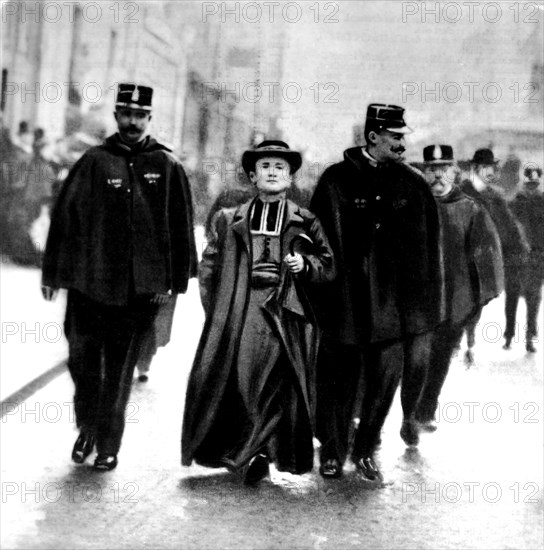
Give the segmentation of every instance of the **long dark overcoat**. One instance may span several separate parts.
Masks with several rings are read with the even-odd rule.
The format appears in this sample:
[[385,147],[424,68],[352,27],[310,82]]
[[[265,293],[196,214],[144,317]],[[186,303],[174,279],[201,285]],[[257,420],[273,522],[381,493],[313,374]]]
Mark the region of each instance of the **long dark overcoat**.
[[[200,267],[199,277],[202,301],[206,314],[206,320],[189,379],[187,390],[182,435],[182,464],[188,466],[194,460],[203,465],[219,467],[231,464],[225,458],[229,451],[238,445],[244,416],[237,394],[235,377],[237,352],[245,318],[245,312],[249,297],[252,259],[249,214],[252,200],[236,208],[221,210],[216,214]],[[281,258],[290,251],[291,243],[304,256],[308,269],[306,273],[293,276],[282,262],[279,286],[267,301],[265,307],[274,330],[279,337],[304,401],[310,430],[313,423],[315,402],[315,366],[319,341],[319,331],[304,289],[305,285],[330,280],[335,276],[334,260],[326,238],[319,222],[313,214],[288,200],[281,238]],[[300,245],[310,241],[296,237],[305,234],[312,242],[309,247]],[[241,463],[252,457],[237,457]]]
[[321,177],[311,202],[311,209],[321,221],[334,253],[338,269],[338,275],[325,291],[315,297],[319,307],[319,319],[325,333],[332,339],[344,344],[357,345],[402,339],[407,336],[432,330],[442,320],[444,313],[443,267],[440,240],[440,221],[436,203],[422,175],[404,163],[386,163],[373,168],[358,146],[344,151],[344,161],[327,168]]
[[503,265],[500,240],[496,227],[486,209],[455,186],[445,197],[437,197],[441,215],[444,254],[446,310],[446,318],[449,323],[456,325],[462,324],[478,309],[500,294],[504,287]]

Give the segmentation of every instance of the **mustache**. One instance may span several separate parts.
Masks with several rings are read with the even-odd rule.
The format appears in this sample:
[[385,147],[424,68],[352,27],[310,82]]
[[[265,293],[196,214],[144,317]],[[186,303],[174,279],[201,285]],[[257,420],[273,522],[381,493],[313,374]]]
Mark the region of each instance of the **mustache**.
[[137,132],[141,130],[136,126],[130,125],[124,130],[128,131],[132,131]]
[[407,150],[406,149],[405,147],[399,147],[395,148],[392,148],[392,151],[396,153],[403,153]]

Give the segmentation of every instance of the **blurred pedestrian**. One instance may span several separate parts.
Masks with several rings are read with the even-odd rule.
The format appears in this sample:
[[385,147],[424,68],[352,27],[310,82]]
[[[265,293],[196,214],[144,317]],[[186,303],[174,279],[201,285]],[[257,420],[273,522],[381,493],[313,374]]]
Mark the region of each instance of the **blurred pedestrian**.
[[500,176],[500,184],[505,193],[508,197],[512,197],[517,192],[520,179],[521,162],[515,153],[512,146],[508,155],[502,166]]
[[516,332],[516,313],[520,294],[525,297],[527,309],[527,323],[525,329],[526,350],[533,354],[536,350],[532,341],[538,334],[537,318],[542,299],[542,285],[544,281],[544,194],[541,187],[542,168],[534,166],[529,166],[524,169],[524,189],[518,193],[510,205],[514,214],[521,225],[528,240],[530,250],[523,276],[518,278],[518,284],[510,284],[506,296],[506,324],[504,349],[510,349],[512,340]]
[[242,165],[259,196],[237,207],[219,210],[213,220],[209,238],[200,266],[199,281],[206,320],[189,380],[186,396],[182,438],[182,465],[189,466],[194,461],[207,467],[224,467],[244,475],[245,484],[254,484],[269,475],[269,462],[274,461],[278,470],[300,475],[313,467],[313,436],[315,393],[315,365],[319,336],[313,312],[306,296],[308,285],[329,280],[334,276],[333,257],[319,222],[314,215],[285,198],[294,174],[301,166],[302,156],[283,142],[270,140],[243,154]]
[[380,441],[380,434],[403,372],[405,380],[401,397],[404,416],[400,435],[408,445],[417,443],[418,432],[415,420],[415,407],[424,379],[432,331],[442,318],[442,283],[439,216],[437,205],[421,173],[404,163],[405,135],[412,131],[404,122],[404,109],[394,105],[372,104],[368,107],[365,128],[366,147],[354,147],[345,151],[343,161],[328,168],[321,177],[311,202],[311,208],[321,221],[337,260],[338,277],[316,297],[320,322],[324,331],[317,367],[317,436],[321,443],[321,475],[327,478],[341,477],[350,446],[350,432],[356,417],[360,420],[353,436],[351,459],[360,473],[370,481],[382,478],[374,456]]
[[27,121],[24,120],[20,121],[18,131],[13,140],[14,145],[19,148],[26,153],[30,155],[33,153],[33,135],[30,131],[29,126]]
[[159,305],[167,302],[171,295],[186,292],[189,278],[196,274],[196,250],[193,232],[193,219],[190,189],[182,166],[170,150],[147,134],[152,108],[152,88],[133,84],[119,84],[115,115],[119,132],[108,138],[104,144],[89,149],[71,170],[63,185],[53,213],[43,265],[42,291],[46,299],[52,300],[60,287],[68,290],[65,330],[69,345],[68,367],[75,384],[74,404],[79,435],[73,448],[72,459],[81,464],[96,446],[97,454],[93,467],[98,470],[110,470],[116,467],[124,426],[125,409],[129,398],[134,369],[139,352],[138,337],[146,331],[154,321]]
[[418,401],[416,418],[420,428],[430,432],[436,429],[435,416],[439,396],[446,378],[454,351],[458,348],[463,335],[464,326],[473,313],[499,295],[503,288],[503,266],[499,236],[492,220],[484,207],[463,193],[456,184],[458,173],[451,146],[435,144],[424,148],[423,155],[427,180],[436,199],[441,217],[442,243],[444,257],[445,321],[434,331],[425,382]]
[[[499,173],[498,162],[491,149],[483,148],[476,151],[470,163],[470,171],[461,183],[461,190],[484,206],[493,220],[498,231],[501,243],[501,249],[504,266],[504,280],[506,295],[518,287],[523,265],[527,258],[528,247],[522,232],[515,219],[506,201],[496,189]],[[468,348],[465,353],[465,361],[468,367],[474,364],[473,348],[475,344],[475,331],[481,317],[482,308],[478,308],[466,326]]]
[[[32,235],[32,227],[42,212],[42,207],[50,200],[50,190],[49,179],[53,177],[48,165],[38,158],[34,157],[31,151],[24,147],[18,146],[10,140],[8,135],[4,135],[2,146],[3,159],[2,182],[2,223],[4,227],[3,238],[3,250],[15,264],[32,267],[39,267],[41,263],[41,255],[43,248],[43,242],[37,244]],[[28,126],[26,122],[20,126],[21,134],[28,135]]]

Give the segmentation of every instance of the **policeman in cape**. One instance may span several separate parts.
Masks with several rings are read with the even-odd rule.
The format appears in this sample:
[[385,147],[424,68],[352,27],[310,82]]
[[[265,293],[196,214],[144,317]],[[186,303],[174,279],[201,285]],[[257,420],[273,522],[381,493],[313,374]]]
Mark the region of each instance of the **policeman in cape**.
[[74,405],[77,426],[80,432],[72,451],[72,461],[82,464],[96,447],[95,470],[115,469],[125,424],[125,409],[129,399],[134,368],[139,356],[142,337],[152,326],[159,306],[170,300],[172,295],[186,292],[189,278],[196,276],[196,249],[193,231],[193,211],[190,189],[183,167],[167,146],[156,141],[147,133],[151,118],[153,88],[127,83],[119,85],[114,114],[119,131],[106,139],[104,144],[89,149],[72,168],[64,183],[54,208],[42,268],[42,292],[46,300],[53,300],[59,288],[68,290],[65,330],[69,345],[68,367],[75,385]]

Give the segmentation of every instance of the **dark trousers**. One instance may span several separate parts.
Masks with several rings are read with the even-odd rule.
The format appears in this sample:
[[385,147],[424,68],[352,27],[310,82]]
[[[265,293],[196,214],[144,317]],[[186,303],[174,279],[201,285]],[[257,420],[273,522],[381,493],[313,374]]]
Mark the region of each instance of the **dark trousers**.
[[[373,453],[379,441],[380,433],[392,403],[402,373],[403,355],[403,343],[372,344],[361,347],[340,344],[323,338],[318,358],[317,371],[317,391],[316,434],[321,443],[321,462],[332,457],[344,462],[353,442],[352,456],[354,460]],[[353,418],[360,418],[360,424],[355,428]]]
[[454,351],[460,344],[463,334],[463,325],[453,325],[445,323],[436,329],[432,334],[431,350],[426,378],[420,397],[417,408],[416,419],[424,422],[433,420],[438,406],[438,399],[446,378]]
[[65,331],[69,344],[69,354],[68,367],[75,385],[74,403],[77,426],[96,435],[98,454],[118,454],[125,425],[125,411],[130,395],[134,368],[139,352],[139,339],[153,321],[158,307],[150,303],[149,297],[134,297],[127,306],[111,306],[96,302],[76,291],[69,291],[65,323]]
[[538,332],[538,326],[537,319],[538,313],[542,299],[542,270],[540,266],[533,268],[533,266],[527,266],[526,271],[523,277],[518,277],[506,282],[505,291],[505,306],[506,326],[504,336],[508,339],[514,338],[516,331],[516,316],[519,299],[521,295],[525,296],[527,311],[526,338],[529,340],[537,336]]
[[424,387],[428,372],[433,340],[433,332],[428,332],[423,334],[413,336],[408,339],[404,345],[404,359],[401,392],[401,403],[405,420],[413,420],[415,416],[419,400]]

